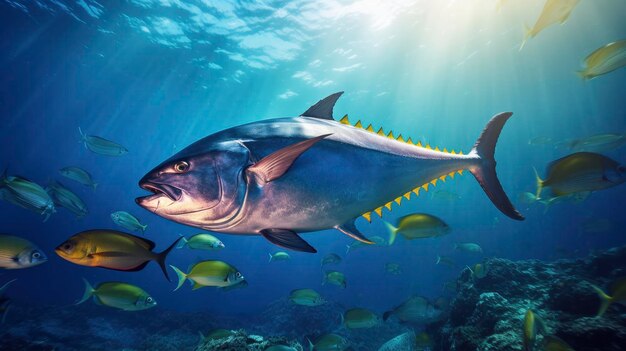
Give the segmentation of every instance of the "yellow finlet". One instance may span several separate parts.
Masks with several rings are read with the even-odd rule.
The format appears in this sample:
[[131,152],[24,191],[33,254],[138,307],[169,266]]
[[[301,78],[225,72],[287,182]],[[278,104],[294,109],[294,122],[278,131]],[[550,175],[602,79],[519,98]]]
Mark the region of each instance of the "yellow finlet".
[[401,142],[405,142],[405,141],[402,136],[401,133],[397,138],[396,140]]
[[371,223],[371,212],[367,212],[363,214],[362,215],[367,221]]
[[445,182],[447,175],[443,175],[439,177],[440,180],[444,182]]
[[392,209],[392,202],[388,202],[388,203],[384,205],[390,212]]
[[403,195],[407,200],[410,200],[411,195],[411,191],[408,192]]
[[421,141],[418,141],[416,145],[416,146],[421,147],[423,147]]
[[427,183],[421,186],[425,191],[428,191],[429,184]]
[[440,151],[440,149],[436,146],[434,150],[436,151]]
[[421,188],[419,187],[416,188],[411,191],[417,196],[419,196],[419,192]]
[[459,170],[456,172],[460,175],[463,175],[463,170]]
[[385,136],[385,135],[384,131],[382,127],[381,126],[377,132],[377,134],[381,136]]
[[340,121],[341,124],[350,125],[349,118],[348,120],[348,115],[346,114]]
[[415,145],[411,138],[412,137],[409,137],[406,142],[412,145]]
[[387,137],[391,139],[395,139],[395,138],[392,131],[390,131],[387,135]]
[[400,205],[402,200],[402,196],[399,197],[394,200],[398,205]]
[[443,150],[444,153],[449,153],[447,149],[445,147]]
[[447,175],[450,176],[452,178],[454,178],[455,174],[455,172],[451,172]]
[[354,127],[362,129],[362,127],[363,129],[362,124],[360,120],[354,125]]
[[431,185],[436,186],[437,182],[438,179],[436,178],[432,180],[431,179],[430,184],[433,184]]
[[432,150],[431,146],[428,144],[426,146],[427,149]]
[[379,207],[375,209],[374,212],[378,215],[379,215],[380,218],[382,218],[382,207]]
[[454,155],[456,155],[456,153],[454,149],[451,150],[453,151],[449,152]]
[[370,132],[374,132],[372,125],[373,124],[369,124],[369,126],[365,129]]
[[459,151],[458,154],[460,155],[464,155],[462,151]]

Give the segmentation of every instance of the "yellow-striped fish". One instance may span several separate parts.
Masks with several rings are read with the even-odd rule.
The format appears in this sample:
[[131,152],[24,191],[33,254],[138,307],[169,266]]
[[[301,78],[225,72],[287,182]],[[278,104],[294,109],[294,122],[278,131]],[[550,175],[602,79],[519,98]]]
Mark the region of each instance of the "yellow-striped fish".
[[139,287],[130,284],[119,282],[106,282],[99,284],[94,289],[87,280],[83,279],[85,286],[85,291],[82,298],[75,304],[80,304],[92,297],[97,304],[119,309],[126,311],[135,311],[144,310],[156,306],[157,302],[149,294]]
[[32,267],[38,265],[47,261],[47,257],[40,249],[28,240],[16,236],[0,234],[0,268],[5,269],[18,269]]
[[626,66],[626,40],[620,40],[608,44],[592,52],[585,60],[585,68],[581,71],[577,72],[580,77],[585,80],[594,78]]
[[225,262],[217,260],[206,260],[195,264],[188,273],[185,273],[176,267],[171,265],[170,266],[176,273],[178,277],[178,284],[174,291],[178,290],[183,285],[184,281],[188,279],[194,283],[193,290],[208,286],[213,286],[222,288],[236,285],[243,281],[244,279],[243,275],[233,266]]
[[169,282],[169,278],[165,264],[166,257],[180,239],[175,240],[167,249],[160,253],[153,252],[156,243],[144,238],[113,230],[88,230],[75,235],[54,249],[58,255],[66,260],[79,265],[104,268],[123,271],[135,271],[142,270],[152,259],[158,263]]
[[581,0],[547,0],[539,17],[533,27],[531,28],[526,27],[525,36],[519,50],[523,48],[527,40],[534,37],[547,27],[557,23],[563,24],[568,18],[573,10],[579,2]]

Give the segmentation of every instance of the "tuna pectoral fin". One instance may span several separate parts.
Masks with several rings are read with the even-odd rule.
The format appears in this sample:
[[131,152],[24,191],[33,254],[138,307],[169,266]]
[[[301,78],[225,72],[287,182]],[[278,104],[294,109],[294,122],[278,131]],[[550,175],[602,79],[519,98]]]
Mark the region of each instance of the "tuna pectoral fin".
[[496,144],[501,131],[507,120],[511,117],[512,113],[508,112],[496,115],[490,120],[471,151],[479,157],[477,164],[469,168],[470,172],[472,173],[495,206],[503,213],[511,218],[518,220],[523,220],[524,218],[514,207],[508,198],[501,185],[497,177],[495,166],[496,162],[494,157]]
[[246,169],[246,173],[260,185],[270,182],[280,177],[285,174],[297,158],[316,143],[331,134],[326,134],[287,146],[265,157],[258,162]]
[[265,229],[260,232],[267,240],[276,245],[292,250],[312,253],[316,253],[318,251],[300,237],[298,234],[293,231],[285,229]]
[[171,250],[175,248],[177,244],[182,238],[183,237],[180,237],[174,241],[169,247],[162,252],[156,255],[156,262],[158,263],[162,270],[165,276],[168,281],[171,281],[168,274],[166,265],[165,261],[167,256],[171,251]]
[[367,244],[375,244],[375,243],[366,238],[356,227],[355,224],[355,219],[352,220],[342,225],[336,226],[334,227],[338,230],[356,240]]

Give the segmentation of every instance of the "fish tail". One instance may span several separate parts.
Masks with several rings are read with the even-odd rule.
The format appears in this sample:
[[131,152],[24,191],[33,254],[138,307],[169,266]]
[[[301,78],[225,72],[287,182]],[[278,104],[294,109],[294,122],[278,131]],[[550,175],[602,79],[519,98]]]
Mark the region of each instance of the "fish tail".
[[92,183],[92,184],[91,186],[94,191],[97,189],[98,183]]
[[523,220],[524,218],[515,208],[504,191],[496,173],[495,147],[501,131],[507,120],[511,117],[512,113],[506,112],[494,116],[487,124],[470,153],[479,157],[479,163],[469,167],[469,171],[472,173],[494,205],[503,213],[511,218],[518,220]]
[[3,296],[4,294],[4,293],[9,285],[17,280],[18,279],[12,279],[6,283],[1,287],[0,288],[0,296]]
[[540,177],[535,167],[533,167],[534,173],[535,173],[536,183],[537,191],[536,189],[535,198],[536,200],[540,200],[541,198],[541,193],[543,189],[544,182]]
[[346,250],[346,254],[348,254],[349,253],[351,248],[350,249],[350,245],[346,245],[347,249]]
[[179,243],[176,247],[178,248],[176,249],[181,249],[185,247],[187,245],[188,241],[182,234],[179,234],[180,238],[180,242]]
[[390,246],[391,245],[395,242],[397,236],[398,228],[395,227],[391,224],[386,221],[382,221],[385,225],[389,232],[389,241],[388,245]]
[[178,278],[178,282],[177,287],[173,290],[175,291],[179,289],[187,279],[187,275],[176,267],[172,265],[169,266],[175,271],[175,272]]
[[392,315],[393,311],[387,311],[385,312],[384,312],[382,317],[383,319],[383,321],[387,321],[391,315]]
[[610,305],[613,301],[613,298],[605,293],[603,290],[598,287],[594,285],[591,285],[592,287],[596,292],[600,298],[601,300],[601,305],[598,311],[597,316],[597,317],[601,317],[606,311]]
[[174,241],[169,247],[162,252],[158,254],[157,255],[156,260],[159,265],[161,268],[165,276],[168,281],[171,281],[167,272],[167,269],[165,261],[167,256],[176,245],[181,239],[180,237]]
[[530,28],[525,24],[524,25],[524,37],[519,49],[519,51],[521,51],[525,45],[529,38],[530,39],[532,36],[532,29]]
[[314,349],[314,345],[308,337],[307,340],[309,347],[309,351],[313,351]]
[[148,225],[146,224],[144,225],[140,225],[140,229],[141,227],[142,234],[145,234],[145,231]]
[[270,253],[268,253],[269,257],[269,262],[272,262],[273,258],[272,254]]
[[95,291],[95,290],[88,281],[84,278],[83,277],[83,281],[85,285],[85,290],[83,295],[81,299],[77,302],[74,304],[77,305],[83,303],[91,297],[92,297]]
[[577,71],[575,72],[579,77],[585,81],[590,79],[592,77],[584,70],[580,70],[582,71]]

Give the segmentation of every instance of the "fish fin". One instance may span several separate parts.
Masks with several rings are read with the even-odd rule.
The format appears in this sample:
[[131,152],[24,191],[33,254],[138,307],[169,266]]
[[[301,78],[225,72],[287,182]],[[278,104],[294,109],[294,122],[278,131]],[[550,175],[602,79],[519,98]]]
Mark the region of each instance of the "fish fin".
[[388,245],[392,245],[395,241],[397,236],[398,228],[395,227],[391,224],[386,221],[382,221],[385,225],[389,232],[389,241]]
[[177,286],[173,291],[175,291],[179,289],[187,279],[187,275],[179,269],[176,267],[172,265],[169,266],[173,269],[177,276],[178,277],[178,281]]
[[540,177],[535,167],[533,167],[534,172],[536,180],[536,185],[537,189],[535,195],[535,199],[537,200],[541,200],[541,193],[543,189],[543,182],[544,182]]
[[4,309],[4,311],[2,313],[2,317],[0,321],[0,324],[4,324],[6,320],[6,317],[10,308],[11,308],[11,304],[8,304]]
[[265,229],[260,232],[267,240],[276,245],[289,249],[297,251],[313,253],[318,251],[300,237],[296,232],[286,229]]
[[393,314],[393,311],[387,311],[383,313],[383,321],[387,321],[389,317]]
[[[129,272],[134,272],[143,270],[147,265],[149,262],[149,260],[146,260],[146,261],[139,265],[135,267],[128,269],[119,269],[102,266],[98,266],[98,267],[107,269],[111,270]],[[122,256],[124,255],[120,255],[118,256],[108,256],[111,257],[126,257],[129,255]]]
[[348,254],[351,248],[350,245],[346,245],[346,254]]
[[18,279],[13,279],[7,282],[1,287],[0,288],[0,299],[3,296],[6,290],[9,285],[17,280]]
[[132,256],[128,253],[122,252],[109,251],[111,252],[106,252],[92,253],[87,255],[88,258],[101,257],[107,257],[111,258],[120,257],[125,257]]
[[525,45],[529,38],[530,39],[532,36],[532,29],[530,28],[525,24],[523,29],[524,31],[524,37],[519,49],[519,51],[521,51]]
[[338,230],[354,239],[367,244],[375,244],[364,236],[356,227],[355,223],[355,219],[352,220],[347,222],[334,228]]
[[256,163],[247,168],[246,174],[250,175],[261,185],[272,181],[284,175],[299,156],[319,141],[331,134],[325,134],[296,143],[283,148],[265,157]]
[[180,240],[179,244],[175,247],[178,249],[181,249],[185,247],[188,243],[188,240],[181,234],[179,234],[181,242]]
[[98,183],[92,183],[92,184],[91,186],[94,191],[97,189]]
[[594,285],[591,285],[592,287],[596,292],[600,298],[601,300],[601,305],[598,311],[597,316],[597,317],[601,317],[606,311],[610,305],[613,301],[613,298],[605,293],[603,290],[598,287]]
[[437,255],[436,263],[434,264],[438,265],[441,261],[441,256],[439,255]]
[[309,347],[309,351],[313,351],[314,349],[314,345],[309,338],[305,339],[307,340]]
[[343,93],[343,91],[332,94],[325,98],[319,101],[314,105],[310,107],[307,111],[300,116],[307,117],[311,117],[330,120],[334,120],[332,115],[334,106],[336,102]]
[[157,254],[156,261],[158,263],[162,270],[165,276],[168,281],[171,281],[168,274],[166,265],[165,261],[167,256],[171,251],[177,244],[181,239],[179,236],[167,249],[166,249],[160,253]]
[[146,224],[144,225],[140,225],[140,229],[141,227],[142,234],[145,234],[145,231],[148,225]]
[[475,154],[480,158],[479,163],[475,166],[470,167],[470,170],[494,205],[503,213],[511,218],[518,220],[523,220],[524,218],[513,206],[503,189],[497,176],[495,167],[496,161],[494,157],[496,144],[501,131],[507,120],[511,117],[512,113],[506,112],[494,116],[488,123],[475,144],[471,152]]
[[592,78],[585,70],[580,70],[582,71],[577,71],[575,72],[579,77],[585,81],[586,81]]
[[83,277],[83,281],[85,285],[85,290],[83,295],[81,299],[74,304],[77,305],[82,303],[89,299],[91,297],[92,297],[95,291],[95,290],[88,281],[84,278]]
[[270,253],[268,253],[269,257],[269,262],[272,262],[273,258],[272,254]]
[[196,282],[195,282],[192,288],[192,292],[194,290],[196,290],[207,286],[203,285],[202,285]]

